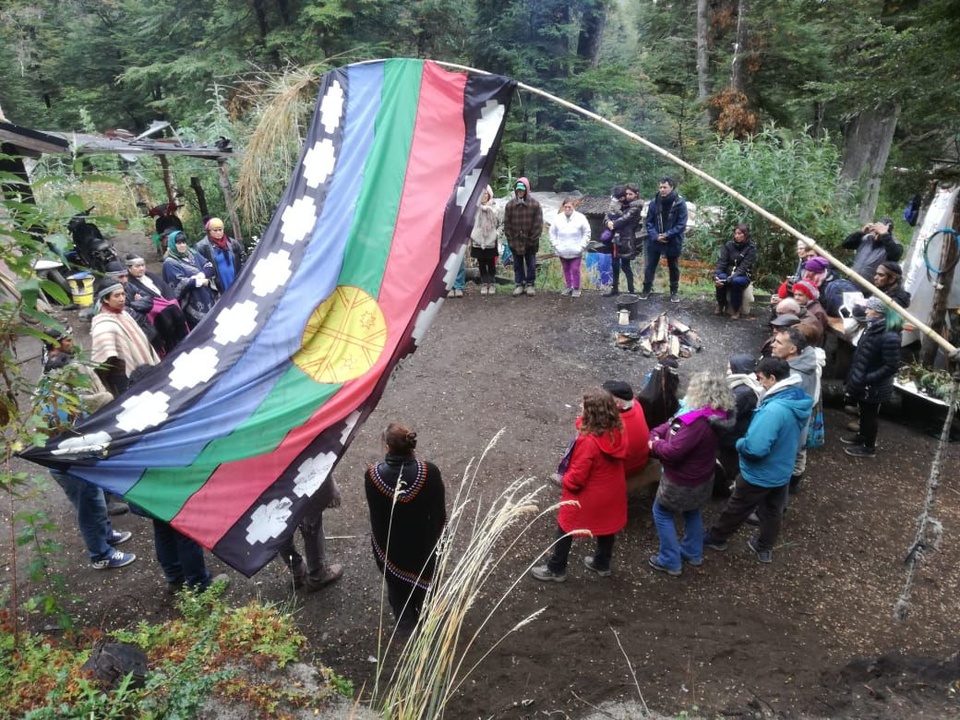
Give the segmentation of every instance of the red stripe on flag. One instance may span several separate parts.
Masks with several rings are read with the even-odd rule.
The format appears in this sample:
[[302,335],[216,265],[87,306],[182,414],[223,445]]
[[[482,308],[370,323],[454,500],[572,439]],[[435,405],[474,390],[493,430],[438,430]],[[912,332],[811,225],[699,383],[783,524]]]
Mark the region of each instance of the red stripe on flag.
[[[315,437],[359,408],[369,397],[381,375],[390,369],[388,364],[410,322],[414,321],[418,304],[439,262],[444,210],[448,198],[437,193],[438,189],[455,187],[461,169],[465,131],[462,108],[467,75],[450,73],[429,62],[425,62],[421,82],[421,94],[397,221],[378,301],[385,318],[388,334],[384,351],[371,370],[358,379],[347,383],[304,424],[291,430],[277,448],[271,453],[221,465],[187,502],[171,522],[174,527],[183,530],[205,547],[212,548]],[[453,125],[450,118],[458,118],[458,124]]]

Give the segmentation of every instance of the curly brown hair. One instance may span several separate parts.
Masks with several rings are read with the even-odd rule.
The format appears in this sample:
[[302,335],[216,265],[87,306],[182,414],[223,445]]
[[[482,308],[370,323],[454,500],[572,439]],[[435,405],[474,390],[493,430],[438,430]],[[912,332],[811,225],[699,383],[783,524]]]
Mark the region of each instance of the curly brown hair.
[[604,390],[598,388],[584,391],[582,402],[583,407],[580,434],[602,435],[606,433],[623,427],[620,417],[619,409],[614,397]]

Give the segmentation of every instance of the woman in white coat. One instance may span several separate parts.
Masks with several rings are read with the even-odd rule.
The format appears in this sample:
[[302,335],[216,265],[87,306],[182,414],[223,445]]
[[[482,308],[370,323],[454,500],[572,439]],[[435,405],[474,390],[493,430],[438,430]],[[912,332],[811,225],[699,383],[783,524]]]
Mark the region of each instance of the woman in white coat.
[[574,201],[570,198],[565,198],[559,211],[550,226],[550,237],[552,246],[562,265],[565,287],[561,294],[567,296],[580,297],[580,273],[582,254],[591,238],[591,231],[589,223],[585,216],[574,209]]

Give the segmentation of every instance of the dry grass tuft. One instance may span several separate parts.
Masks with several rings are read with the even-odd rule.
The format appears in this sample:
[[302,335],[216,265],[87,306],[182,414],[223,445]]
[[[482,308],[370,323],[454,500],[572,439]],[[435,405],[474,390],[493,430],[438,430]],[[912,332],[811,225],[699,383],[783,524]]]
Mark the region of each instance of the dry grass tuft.
[[[519,479],[509,484],[485,511],[476,495],[476,477],[485,457],[503,433],[502,429],[486,447],[478,463],[467,466],[456,495],[448,526],[439,544],[439,558],[433,584],[426,600],[418,627],[405,646],[399,663],[392,673],[382,698],[378,692],[381,678],[378,673],[373,695],[385,717],[406,720],[442,717],[448,702],[477,666],[510,634],[519,630],[537,618],[545,607],[522,619],[481,654],[471,666],[465,666],[467,657],[487,623],[526,574],[521,574],[504,590],[472,635],[463,637],[466,618],[501,562],[512,556],[514,548],[540,516],[556,511],[556,504],[540,511],[537,499],[545,487],[533,478]],[[452,557],[452,546],[464,548],[458,558]]]

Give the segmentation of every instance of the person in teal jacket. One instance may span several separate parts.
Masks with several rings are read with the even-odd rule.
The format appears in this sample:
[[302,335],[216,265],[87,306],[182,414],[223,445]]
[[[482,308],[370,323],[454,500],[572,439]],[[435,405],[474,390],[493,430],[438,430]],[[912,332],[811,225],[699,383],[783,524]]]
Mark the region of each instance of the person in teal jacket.
[[807,426],[814,400],[800,388],[800,378],[791,375],[789,363],[779,358],[769,357],[761,360],[755,371],[758,380],[765,391],[745,435],[735,444],[740,458],[738,475],[733,493],[716,522],[707,533],[703,546],[720,551],[727,550],[729,539],[756,508],[759,519],[759,534],[748,541],[748,545],[762,563],[772,563],[772,551],[780,529],[782,509],[790,479],[802,430]]

